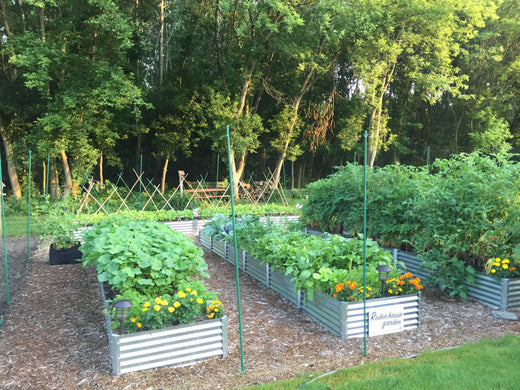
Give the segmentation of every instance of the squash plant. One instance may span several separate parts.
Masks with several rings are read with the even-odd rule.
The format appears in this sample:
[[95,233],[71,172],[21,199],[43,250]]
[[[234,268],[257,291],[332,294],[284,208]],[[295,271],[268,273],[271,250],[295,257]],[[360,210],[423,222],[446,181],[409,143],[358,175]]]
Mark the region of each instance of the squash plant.
[[115,219],[110,222],[104,222],[94,226],[84,235],[85,243],[80,250],[84,253],[82,261],[85,267],[89,262],[95,264],[97,268],[99,281],[109,283],[111,287],[121,293],[131,288],[142,294],[150,296],[159,294],[169,288],[174,289],[184,281],[193,278],[210,276],[205,272],[207,266],[202,257],[203,253],[202,249],[194,245],[192,241],[181,233],[174,231],[164,224],[150,221],[131,221],[120,219]]

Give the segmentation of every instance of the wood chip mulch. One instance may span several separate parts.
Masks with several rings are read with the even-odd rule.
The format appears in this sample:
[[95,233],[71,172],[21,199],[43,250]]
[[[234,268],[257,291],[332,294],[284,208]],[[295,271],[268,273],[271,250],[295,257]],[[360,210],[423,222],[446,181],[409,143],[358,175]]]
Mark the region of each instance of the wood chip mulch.
[[218,292],[228,314],[229,355],[226,359],[215,358],[195,365],[178,368],[161,368],[127,374],[117,377],[112,376],[101,296],[94,268],[77,265],[49,266],[47,250],[33,252],[32,263],[25,285],[11,302],[10,309],[0,327],[0,388],[5,389],[177,389],[227,389],[324,372],[393,357],[406,357],[428,350],[436,350],[456,346],[486,338],[496,338],[506,334],[520,335],[520,322],[496,319],[490,315],[493,309],[471,298],[466,301],[451,298],[432,289],[425,289],[422,301],[421,326],[417,329],[367,339],[367,356],[363,352],[363,339],[342,340],[316,323],[305,313],[296,309],[293,305],[245,274],[240,273],[241,312],[245,363],[245,375],[241,371],[241,361],[235,275],[235,268],[207,251],[205,255],[211,277],[206,283],[209,288]]

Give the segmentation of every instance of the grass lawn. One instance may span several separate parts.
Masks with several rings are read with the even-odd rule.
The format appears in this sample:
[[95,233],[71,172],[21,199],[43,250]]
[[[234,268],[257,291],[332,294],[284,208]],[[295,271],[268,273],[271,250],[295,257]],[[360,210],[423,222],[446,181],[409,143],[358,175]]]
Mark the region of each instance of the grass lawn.
[[520,359],[520,337],[510,335],[497,339],[486,339],[474,344],[466,344],[459,348],[432,352],[425,352],[413,358],[399,359],[393,359],[340,370],[323,376],[316,375],[314,379],[304,378],[297,378],[293,380],[276,382],[257,386],[247,387],[247,389],[270,390],[302,389],[308,390],[375,389],[489,389],[518,389],[520,382],[520,371],[517,366]]
[[[27,235],[27,216],[10,216],[5,218],[6,235],[10,237],[21,237]],[[30,235],[41,235],[41,225],[35,217],[31,217],[30,224]],[[0,224],[0,233],[2,232],[2,228]]]

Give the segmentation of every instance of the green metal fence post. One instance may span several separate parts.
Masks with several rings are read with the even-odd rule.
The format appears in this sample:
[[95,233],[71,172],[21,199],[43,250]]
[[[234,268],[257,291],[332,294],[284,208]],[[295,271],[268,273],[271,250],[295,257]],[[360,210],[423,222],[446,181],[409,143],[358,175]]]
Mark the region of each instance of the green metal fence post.
[[8,266],[7,253],[6,233],[5,226],[5,219],[4,202],[3,183],[2,172],[1,157],[0,153],[0,181],[2,184],[2,188],[0,188],[1,218],[1,223],[3,240],[4,256],[5,284],[6,282],[6,303],[10,303],[9,290]]
[[233,244],[234,246],[234,256],[236,275],[237,300],[238,310],[239,332],[240,341],[241,361],[241,369],[243,374],[245,374],[243,345],[242,330],[241,312],[240,299],[239,278],[238,257],[237,242],[236,238],[235,217],[234,204],[233,181],[232,170],[231,157],[230,144],[229,125],[227,125],[226,130],[229,166],[230,188],[231,209],[232,213]]
[[29,255],[30,251],[30,224],[31,202],[31,166],[32,164],[31,159],[32,153],[30,149],[29,152],[29,157],[28,178],[28,204],[27,225],[27,248],[26,259],[27,263],[28,263],[30,259]]
[[363,353],[365,357],[367,354],[367,327],[368,329],[366,310],[366,256],[366,241],[367,243],[366,235],[367,231],[366,226],[367,212],[366,214],[367,204],[366,193],[367,189],[366,185],[367,159],[367,132],[365,129],[364,136],[364,156],[363,191],[363,312],[364,334],[364,348]]

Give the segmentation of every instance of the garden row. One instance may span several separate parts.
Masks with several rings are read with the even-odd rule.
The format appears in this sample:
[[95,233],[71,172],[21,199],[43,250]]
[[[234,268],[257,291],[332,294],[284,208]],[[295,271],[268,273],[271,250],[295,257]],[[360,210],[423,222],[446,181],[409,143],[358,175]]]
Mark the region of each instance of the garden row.
[[[474,273],[474,277],[471,283],[466,280],[464,283],[467,290],[468,295],[494,308],[505,310],[520,310],[520,278],[504,278],[500,277],[500,270],[505,268],[503,262],[498,262],[496,258],[491,264],[490,271],[496,270],[488,274],[477,271]],[[390,249],[384,248],[392,253],[394,267],[398,264],[405,267],[404,268],[427,283],[431,279],[431,274],[435,272],[434,270],[425,270],[423,266],[424,261],[412,253],[400,250],[396,248]],[[306,234],[315,235],[320,235],[329,234],[313,230],[305,229]]]
[[[385,246],[398,248],[413,252],[424,260],[423,268],[430,271],[430,280],[453,295],[467,296],[466,280],[471,285],[475,278],[475,271],[493,270],[492,264],[498,262],[501,266],[496,276],[511,278],[520,277],[520,273],[516,265],[520,259],[520,165],[513,160],[513,155],[503,154],[491,157],[473,153],[459,155],[447,160],[436,160],[431,168],[403,166],[398,164],[367,170],[366,178],[367,222],[367,235],[376,239]],[[302,210],[302,221],[306,226],[322,231],[339,232],[354,236],[363,231],[363,204],[364,170],[362,166],[350,163],[327,178],[308,185],[307,190],[308,199]]]
[[83,233],[83,244],[80,249],[83,254],[83,265],[93,264],[96,268],[103,295],[113,375],[117,375],[134,371],[163,366],[177,366],[189,364],[217,356],[224,357],[228,355],[227,338],[227,320],[222,305],[215,293],[206,289],[202,278],[209,277],[202,249],[194,245],[193,240],[161,223],[145,221],[135,221],[116,218],[110,222],[99,223]]
[[[309,236],[293,225],[266,225],[253,216],[244,216],[236,221],[235,228],[239,250],[236,254],[230,242],[233,234],[229,219],[221,215],[216,215],[200,234],[201,244],[234,265],[235,257],[239,268],[301,309],[326,328],[342,338],[370,336],[412,329],[420,325],[420,280],[409,273],[404,273],[397,267],[387,269],[383,279],[380,266],[388,266],[393,264],[392,255],[378,246],[373,240],[367,240],[366,290],[363,286],[363,242],[357,239],[349,239],[335,235]],[[366,329],[363,312],[367,315]],[[363,301],[366,297],[366,307]]]

